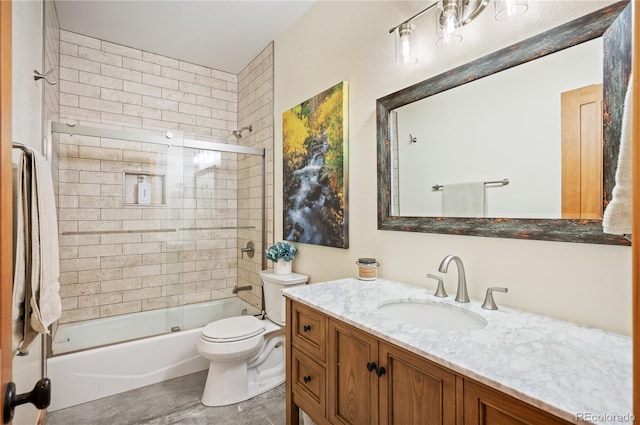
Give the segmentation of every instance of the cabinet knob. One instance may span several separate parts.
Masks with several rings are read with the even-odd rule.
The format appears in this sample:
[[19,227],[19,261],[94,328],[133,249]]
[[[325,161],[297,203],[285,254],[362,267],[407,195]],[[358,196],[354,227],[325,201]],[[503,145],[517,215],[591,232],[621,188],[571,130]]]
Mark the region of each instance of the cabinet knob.
[[374,371],[377,367],[376,363],[374,362],[368,362],[366,366],[368,371],[370,372]]
[[312,379],[311,376],[305,376],[303,377],[304,383],[309,383],[311,380]]
[[386,374],[386,369],[383,367],[381,366],[376,369],[376,374],[379,378],[380,377]]
[[309,332],[311,330],[311,326],[309,325],[304,325],[303,327],[303,331],[305,332]]

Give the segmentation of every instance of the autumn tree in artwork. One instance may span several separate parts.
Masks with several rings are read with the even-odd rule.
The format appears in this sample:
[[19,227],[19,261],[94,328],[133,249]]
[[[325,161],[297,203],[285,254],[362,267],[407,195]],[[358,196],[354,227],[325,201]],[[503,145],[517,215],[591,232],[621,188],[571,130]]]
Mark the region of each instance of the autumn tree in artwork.
[[347,247],[345,208],[345,163],[344,98],[345,88],[343,82],[331,88],[283,113],[283,134],[284,238],[287,240],[339,247]]

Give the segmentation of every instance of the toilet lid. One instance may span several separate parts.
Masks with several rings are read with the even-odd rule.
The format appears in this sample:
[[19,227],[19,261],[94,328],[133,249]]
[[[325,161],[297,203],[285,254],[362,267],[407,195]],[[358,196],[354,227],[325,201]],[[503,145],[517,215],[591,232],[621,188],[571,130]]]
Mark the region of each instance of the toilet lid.
[[240,316],[223,319],[213,322],[205,326],[202,331],[202,336],[206,339],[212,341],[227,342],[231,342],[249,338],[264,332],[266,327],[264,322],[251,315]]

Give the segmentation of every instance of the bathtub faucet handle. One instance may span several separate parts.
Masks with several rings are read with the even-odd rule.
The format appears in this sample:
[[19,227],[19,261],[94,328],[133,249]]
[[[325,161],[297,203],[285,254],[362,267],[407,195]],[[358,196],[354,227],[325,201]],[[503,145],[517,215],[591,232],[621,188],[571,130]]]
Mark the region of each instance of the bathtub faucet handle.
[[255,246],[253,242],[249,241],[246,246],[245,248],[241,248],[241,258],[244,258],[244,253],[247,253],[248,258],[253,258],[255,251]]

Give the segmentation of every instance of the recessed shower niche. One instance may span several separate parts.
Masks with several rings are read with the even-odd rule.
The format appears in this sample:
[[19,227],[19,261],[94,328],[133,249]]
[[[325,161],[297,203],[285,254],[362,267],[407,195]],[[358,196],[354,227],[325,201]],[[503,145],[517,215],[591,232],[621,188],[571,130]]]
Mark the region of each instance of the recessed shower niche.
[[151,173],[136,171],[123,171],[123,204],[126,206],[166,206],[166,174]]

